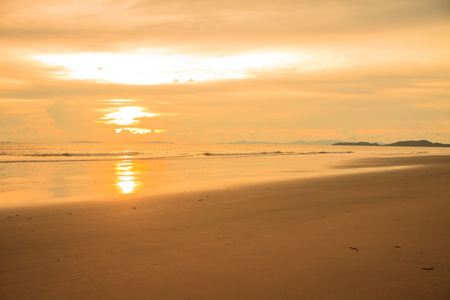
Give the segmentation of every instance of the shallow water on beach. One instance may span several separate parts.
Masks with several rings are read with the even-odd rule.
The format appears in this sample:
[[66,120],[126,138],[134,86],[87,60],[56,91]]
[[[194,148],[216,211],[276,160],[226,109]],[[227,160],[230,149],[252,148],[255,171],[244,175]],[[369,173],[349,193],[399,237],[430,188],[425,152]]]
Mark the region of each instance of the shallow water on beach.
[[67,202],[91,199],[128,199],[167,193],[231,187],[248,183],[333,174],[337,172],[349,172],[349,170],[331,168],[348,160],[359,158],[445,154],[450,154],[450,148],[386,147],[310,146],[296,145],[196,145],[162,144],[34,144],[7,143],[0,145],[0,207],[47,204],[54,202]]

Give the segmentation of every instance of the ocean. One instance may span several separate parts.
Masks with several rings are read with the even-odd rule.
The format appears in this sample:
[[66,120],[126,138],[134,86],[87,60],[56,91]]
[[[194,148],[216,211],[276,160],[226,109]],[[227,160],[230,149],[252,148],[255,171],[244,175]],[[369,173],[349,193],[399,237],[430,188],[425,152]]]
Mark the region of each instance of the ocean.
[[207,145],[142,143],[128,144],[76,143],[49,144],[45,143],[0,143],[0,207],[5,207],[48,204],[54,202],[71,202],[91,199],[100,200],[128,200],[143,197],[154,197],[166,193],[187,192],[212,188],[231,188],[248,183],[270,181],[349,172],[349,170],[332,168],[349,160],[360,158],[395,156],[450,154],[450,148],[397,147],[343,146],[212,144]]

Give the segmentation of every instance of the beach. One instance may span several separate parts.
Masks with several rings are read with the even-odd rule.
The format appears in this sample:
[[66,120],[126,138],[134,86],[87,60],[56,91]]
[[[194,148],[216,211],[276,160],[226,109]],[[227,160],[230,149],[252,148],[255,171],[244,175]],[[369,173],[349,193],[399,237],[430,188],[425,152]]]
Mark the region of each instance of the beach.
[[349,160],[339,168],[360,171],[227,187],[132,198],[125,200],[89,201],[3,208],[0,212],[1,244],[0,299],[446,299],[450,298],[450,184],[450,155],[430,155]]

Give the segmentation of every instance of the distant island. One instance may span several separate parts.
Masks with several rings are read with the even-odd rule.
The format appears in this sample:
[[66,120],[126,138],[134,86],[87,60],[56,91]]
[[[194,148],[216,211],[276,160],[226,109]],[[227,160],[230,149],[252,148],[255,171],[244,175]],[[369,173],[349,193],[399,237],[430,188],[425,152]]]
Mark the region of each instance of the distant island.
[[430,142],[426,140],[410,141],[399,141],[394,143],[388,144],[377,143],[363,142],[345,142],[337,140],[325,140],[307,141],[301,140],[290,142],[278,142],[256,141],[251,141],[241,140],[224,144],[257,144],[280,145],[331,145],[354,146],[394,146],[417,147],[450,147],[450,144],[434,143]]
[[355,146],[393,146],[414,147],[450,147],[450,144],[435,143],[425,140],[414,141],[410,140],[412,141],[399,141],[394,143],[381,145],[377,143],[359,142],[342,142],[334,143],[333,145]]
[[102,143],[99,141],[72,141],[69,143]]
[[174,144],[174,142],[160,141],[146,141],[142,142],[133,142],[136,143],[145,143],[160,144]]
[[450,144],[434,143],[430,142],[426,140],[422,140],[418,141],[401,141],[394,143],[385,145],[388,146],[403,146],[430,147],[450,147]]
[[337,145],[354,146],[379,146],[381,145],[377,143],[361,142],[338,142],[331,145]]
[[239,140],[241,141],[230,142],[224,144],[259,144],[280,145],[331,145],[331,144],[339,142],[339,140],[325,140],[307,141],[301,140],[289,142],[281,143],[283,142],[277,142],[257,141],[253,141]]

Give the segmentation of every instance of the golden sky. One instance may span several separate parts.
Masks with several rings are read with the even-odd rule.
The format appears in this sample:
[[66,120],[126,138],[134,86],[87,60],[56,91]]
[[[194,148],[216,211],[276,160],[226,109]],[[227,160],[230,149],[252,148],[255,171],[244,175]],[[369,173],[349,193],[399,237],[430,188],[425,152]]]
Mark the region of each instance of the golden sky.
[[0,2],[0,141],[60,142],[77,140],[116,141],[160,141],[198,143],[219,143],[240,140],[282,142],[301,140],[337,139],[351,141],[391,142],[410,139],[426,139],[450,144],[450,2],[446,0],[374,0],[369,2],[357,0],[328,1],[314,0],[231,0],[227,1],[147,0],[15,0]]

